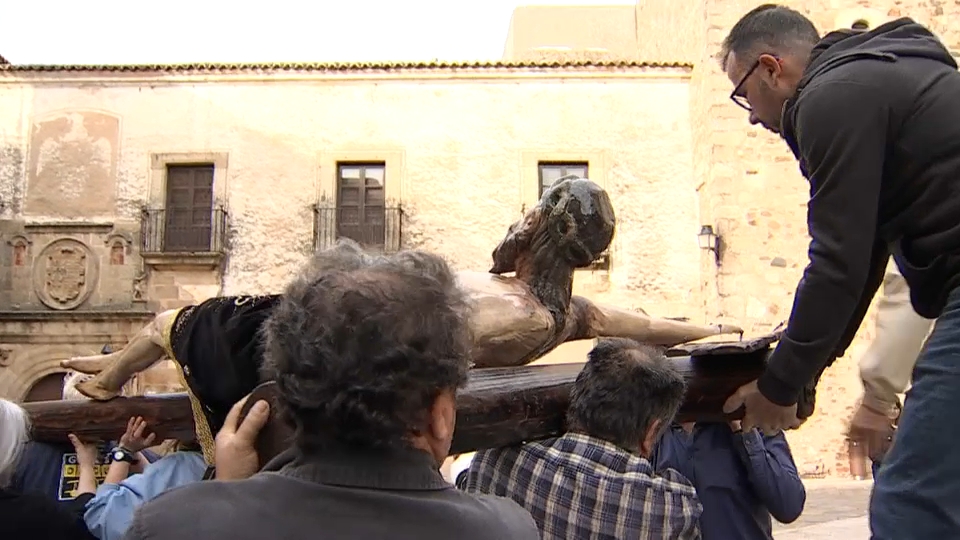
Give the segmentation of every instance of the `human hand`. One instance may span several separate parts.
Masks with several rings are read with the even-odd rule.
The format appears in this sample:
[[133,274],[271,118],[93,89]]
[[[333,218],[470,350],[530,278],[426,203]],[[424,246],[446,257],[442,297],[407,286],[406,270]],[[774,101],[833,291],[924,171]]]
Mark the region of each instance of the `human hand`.
[[145,420],[141,417],[131,417],[128,421],[126,432],[120,438],[120,446],[134,453],[140,452],[143,449],[151,446],[155,440],[156,434],[151,432],[145,438],[144,433],[147,427]]
[[73,446],[77,455],[78,464],[81,466],[95,466],[99,453],[96,443],[82,442],[76,435],[71,433],[68,438]]
[[733,433],[738,433],[742,431],[742,422],[739,420],[732,420],[728,422],[728,423]]
[[742,406],[745,407],[745,413],[741,422],[743,431],[747,431],[756,427],[766,436],[771,436],[775,435],[784,429],[791,429],[799,427],[801,422],[797,417],[797,405],[785,406],[780,406],[773,403],[760,393],[756,380],[740,387],[733,395],[728,398],[723,407],[723,412],[727,414],[734,412]]
[[881,461],[891,446],[896,429],[896,421],[899,415],[899,410],[893,410],[885,414],[861,403],[853,417],[847,433],[849,439],[858,441],[865,449],[870,459],[875,462]]
[[247,395],[232,407],[226,418],[223,426],[217,434],[215,441],[215,479],[220,480],[234,480],[248,478],[257,472],[259,468],[259,458],[255,446],[257,436],[269,419],[269,404],[264,400],[260,400],[252,406],[242,423],[238,423],[240,413],[249,396]]

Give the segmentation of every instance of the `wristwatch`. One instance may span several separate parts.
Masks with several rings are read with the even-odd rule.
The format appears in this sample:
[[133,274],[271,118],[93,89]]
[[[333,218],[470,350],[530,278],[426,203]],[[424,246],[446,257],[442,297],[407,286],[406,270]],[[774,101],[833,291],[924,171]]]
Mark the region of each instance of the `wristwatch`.
[[116,446],[110,453],[112,461],[116,461],[132,463],[136,462],[137,459],[134,453],[127,449],[119,446]]

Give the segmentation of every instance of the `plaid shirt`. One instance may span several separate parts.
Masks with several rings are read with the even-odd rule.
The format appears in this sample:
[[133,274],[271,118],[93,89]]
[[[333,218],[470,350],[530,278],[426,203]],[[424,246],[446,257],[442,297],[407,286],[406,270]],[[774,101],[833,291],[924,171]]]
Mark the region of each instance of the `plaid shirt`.
[[577,433],[568,433],[561,437],[517,446],[477,451],[473,459],[464,485],[465,490],[511,498],[529,511],[540,528],[543,539],[665,539],[700,539],[699,518],[702,508],[693,486],[675,470],[667,469],[657,476],[648,460],[605,441]]

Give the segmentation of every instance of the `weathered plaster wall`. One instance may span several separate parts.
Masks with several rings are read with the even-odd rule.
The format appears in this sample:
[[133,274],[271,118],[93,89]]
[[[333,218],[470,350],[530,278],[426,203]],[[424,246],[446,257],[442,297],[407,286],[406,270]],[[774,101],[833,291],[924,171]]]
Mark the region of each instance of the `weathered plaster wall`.
[[[231,216],[230,250],[222,285],[225,294],[279,290],[311,248],[312,204],[320,197],[333,197],[332,170],[338,159],[384,159],[388,162],[387,194],[402,205],[406,214],[403,245],[444,253],[458,268],[487,268],[491,251],[523,207],[536,201],[536,160],[582,158],[590,160],[591,176],[611,191],[620,222],[611,271],[582,277],[593,292],[617,297],[618,303],[697,318],[690,308],[699,292],[696,204],[693,190],[686,78],[679,72],[662,77],[551,77],[542,73],[519,83],[519,78],[466,79],[268,82],[262,81],[118,84],[115,80],[90,86],[46,80],[27,90],[29,126],[20,132],[32,155],[24,188],[27,200],[22,217],[50,220],[78,207],[90,218],[112,214],[131,219],[156,189],[150,165],[153,154],[218,152],[226,155],[224,185],[217,189]],[[34,165],[45,151],[50,154],[65,187],[52,191]],[[19,189],[17,177],[4,178],[5,189]],[[70,206],[65,199],[79,196],[82,188],[82,206]],[[167,281],[152,288],[175,286]]]
[[683,62],[694,63],[698,61],[702,46],[702,32],[692,30],[704,19],[702,0],[636,0],[635,13],[638,51],[637,58],[650,62]]
[[23,126],[22,117],[24,113],[22,102],[24,95],[24,89],[18,85],[0,85],[0,218],[8,218],[21,209],[26,145],[23,135]]
[[[579,271],[575,291],[628,308],[641,307],[652,313],[700,320],[698,222],[693,179],[687,72],[682,69],[648,70],[611,68],[607,75],[570,68],[462,76],[450,71],[402,76],[302,77],[297,80],[274,80],[269,76],[184,77],[176,82],[155,74],[135,80],[102,74],[80,80],[69,74],[28,75],[18,84],[0,83],[0,110],[21,109],[3,123],[3,140],[29,158],[2,170],[0,194],[19,194],[23,203],[11,211],[8,229],[15,232],[21,224],[71,221],[136,223],[141,205],[163,205],[166,162],[215,161],[214,197],[230,211],[229,247],[222,272],[195,268],[149,269],[139,288],[148,309],[156,311],[197,302],[214,295],[279,291],[312,249],[313,203],[333,197],[336,161],[386,161],[386,196],[404,208],[403,247],[440,252],[460,269],[487,269],[491,252],[512,222],[537,199],[537,161],[589,161],[590,176],[610,192],[619,220],[609,271]],[[125,253],[125,282],[140,277],[139,246]],[[25,393],[28,383],[11,373],[5,385],[15,394]],[[111,269],[111,246],[104,245],[99,268]],[[583,358],[583,343],[554,356]],[[30,354],[18,354],[19,363],[36,364]],[[45,375],[47,371],[30,368],[23,373]],[[7,259],[16,260],[12,244]]]
[[[578,51],[594,50],[621,59],[635,59],[638,53],[636,20],[634,7],[629,5],[589,6],[568,6],[528,5],[515,8],[509,23],[508,36],[505,44],[503,58],[510,60],[536,58],[538,49],[555,49]],[[672,58],[666,61],[678,61]]]
[[120,139],[120,118],[110,114],[93,111],[74,110],[69,112],[53,111],[45,117],[34,117],[28,139],[29,149],[27,164],[27,178],[24,214],[28,216],[40,216],[73,219],[94,215],[110,215],[115,205],[116,184]]

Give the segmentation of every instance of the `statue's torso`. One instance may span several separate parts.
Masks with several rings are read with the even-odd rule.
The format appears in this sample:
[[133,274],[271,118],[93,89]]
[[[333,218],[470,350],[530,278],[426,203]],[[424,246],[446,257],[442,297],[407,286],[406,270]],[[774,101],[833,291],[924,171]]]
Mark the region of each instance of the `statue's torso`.
[[458,277],[462,286],[468,293],[472,306],[470,323],[475,339],[474,361],[477,367],[516,366],[524,363],[546,343],[552,340],[557,329],[553,318],[548,310],[541,304],[524,283],[516,279],[483,272],[459,272]]

